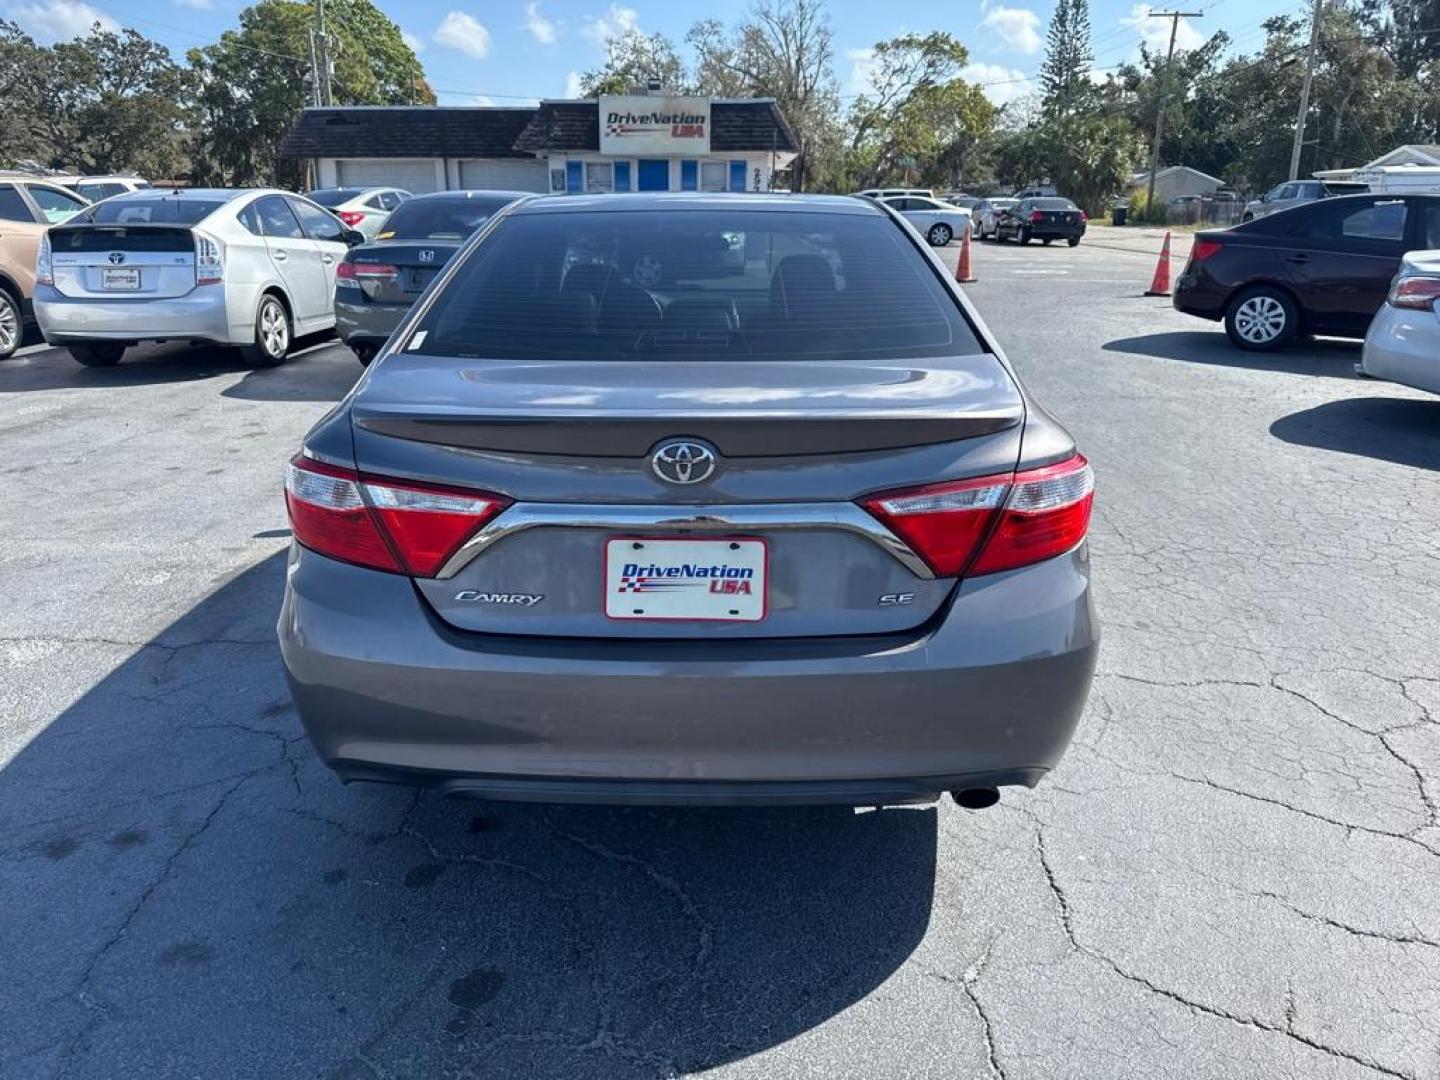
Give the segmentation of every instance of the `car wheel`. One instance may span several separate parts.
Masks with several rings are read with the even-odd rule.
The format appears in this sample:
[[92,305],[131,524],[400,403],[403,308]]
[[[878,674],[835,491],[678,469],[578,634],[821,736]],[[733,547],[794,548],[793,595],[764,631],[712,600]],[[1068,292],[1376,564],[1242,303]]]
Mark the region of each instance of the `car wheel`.
[[352,351],[359,362],[364,366],[368,366],[373,360],[376,355],[378,350],[375,345],[368,343],[351,345]]
[[109,367],[118,364],[125,351],[125,345],[117,342],[74,343],[67,347],[73,359],[86,367]]
[[1289,295],[1280,289],[1268,286],[1261,286],[1242,292],[1234,298],[1227,309],[1224,322],[1227,335],[1236,346],[1251,351],[1269,351],[1279,348],[1297,333],[1299,320],[1295,303]]
[[927,234],[927,240],[932,246],[941,247],[948,245],[952,238],[953,233],[950,227],[943,223],[937,223],[930,228]]
[[1068,238],[1067,241],[1068,246],[1072,248],[1077,247],[1080,243],[1080,238]]
[[1031,241],[1032,237],[1028,227],[1022,227],[1019,231],[1017,238],[1018,242],[1023,245],[1028,245]]
[[292,334],[289,317],[284,306],[276,295],[268,293],[261,298],[256,317],[254,342],[241,347],[240,352],[245,362],[251,367],[272,367],[283,363],[287,357],[291,346]]
[[1245,213],[1242,217],[1242,223],[1246,223],[1250,222],[1254,220],[1254,213]]
[[0,286],[0,360],[8,358],[19,348],[23,334],[23,322],[20,315],[19,303],[6,288]]

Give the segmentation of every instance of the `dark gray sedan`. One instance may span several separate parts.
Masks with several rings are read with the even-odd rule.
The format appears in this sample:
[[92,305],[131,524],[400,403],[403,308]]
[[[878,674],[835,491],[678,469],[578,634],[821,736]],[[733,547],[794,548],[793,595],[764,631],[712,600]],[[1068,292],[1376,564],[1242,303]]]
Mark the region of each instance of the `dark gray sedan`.
[[337,268],[335,300],[336,332],[363,364],[368,364],[428,284],[465,240],[497,211],[518,199],[533,197],[528,193],[507,191],[451,191],[409,198],[388,217],[373,241],[353,248]]
[[[344,780],[394,781],[495,798],[680,803],[925,801],[949,790],[963,807],[991,806],[1002,784],[1035,785],[1065,753],[1088,693],[1098,645],[1086,541],[1093,494],[1092,470],[1068,434],[1033,401],[946,267],[899,218],[869,200],[841,197],[692,194],[573,196],[525,201],[500,212],[447,266],[351,394],[312,429],[287,470],[286,495],[294,539],[278,636],[298,711],[319,754]],[[669,270],[641,274],[638,250]]]

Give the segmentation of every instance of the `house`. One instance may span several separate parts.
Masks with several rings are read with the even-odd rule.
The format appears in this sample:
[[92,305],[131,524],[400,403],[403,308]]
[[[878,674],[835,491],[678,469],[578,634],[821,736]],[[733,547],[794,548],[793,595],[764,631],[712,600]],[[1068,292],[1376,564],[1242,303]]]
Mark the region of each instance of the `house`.
[[[1224,181],[1187,166],[1176,165],[1161,168],[1156,172],[1154,197],[1157,203],[1162,205],[1179,196],[1203,196],[1212,194],[1222,186]],[[1148,193],[1150,173],[1148,169],[1133,173],[1126,187],[1127,193],[1138,192]]]
[[418,106],[305,108],[281,143],[280,155],[305,161],[315,186],[396,186],[416,193],[469,188],[564,193],[612,191],[769,191],[773,173],[790,165],[799,143],[773,99],[732,99],[674,95],[638,87],[630,94],[585,99],[547,100],[530,107],[452,107]]
[[1440,144],[1405,144],[1394,149],[1362,166],[1347,168],[1317,171],[1311,174],[1316,180],[1352,181],[1358,172],[1391,166],[1411,165],[1433,167],[1440,167]]

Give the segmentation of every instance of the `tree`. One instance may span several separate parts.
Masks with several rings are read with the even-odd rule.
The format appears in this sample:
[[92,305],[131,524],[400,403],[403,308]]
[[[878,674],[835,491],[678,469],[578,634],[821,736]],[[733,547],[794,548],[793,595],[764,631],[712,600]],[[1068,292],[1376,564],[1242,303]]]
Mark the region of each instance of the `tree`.
[[1039,76],[1044,109],[1047,115],[1063,116],[1082,109],[1087,103],[1091,88],[1090,75],[1093,58],[1088,0],[1058,0],[1047,33],[1046,55]]
[[626,94],[633,85],[642,85],[657,79],[665,88],[685,93],[693,88],[685,67],[670,39],[659,33],[647,35],[632,28],[621,35],[606,38],[606,60],[601,68],[587,72],[581,77],[582,97],[592,97],[604,94]]
[[42,49],[14,23],[0,18],[0,100],[6,104],[0,111],[0,165],[13,164],[26,159],[37,161],[49,156],[50,148],[47,144],[42,148],[33,126],[33,120],[38,114],[38,94],[47,67],[44,57],[48,50]]
[[832,37],[822,0],[758,0],[748,19],[728,35],[716,19],[694,24],[686,39],[697,54],[696,82],[700,91],[720,96],[772,97],[796,134],[799,146],[791,171],[793,188],[803,190],[817,179],[822,183],[829,179],[839,149],[838,90],[834,74]]
[[[249,185],[278,183],[295,187],[301,179],[301,163],[278,160],[278,146],[299,111],[314,100],[308,49],[315,11],[310,3],[293,0],[263,0],[241,12],[239,29],[225,32],[218,43],[188,53],[198,79],[192,144],[197,182]],[[395,25],[368,0],[330,0],[326,4],[326,30],[333,64],[332,85],[336,105],[434,104],[434,95],[423,78],[423,68]]]

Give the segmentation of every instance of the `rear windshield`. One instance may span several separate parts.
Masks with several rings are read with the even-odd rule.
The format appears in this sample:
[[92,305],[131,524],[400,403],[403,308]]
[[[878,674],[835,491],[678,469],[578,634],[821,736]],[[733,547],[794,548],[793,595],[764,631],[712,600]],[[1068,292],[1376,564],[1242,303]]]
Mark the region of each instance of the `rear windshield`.
[[386,221],[383,231],[379,234],[381,239],[463,239],[467,237],[494,214],[512,201],[508,198],[427,198],[407,201],[394,211]]
[[813,358],[896,359],[974,354],[984,350],[928,261],[889,219],[868,216],[774,211],[616,210],[516,215],[500,223],[443,288],[409,341],[427,354],[504,359],[586,360],[591,359],[780,360]]
[[1061,211],[1078,209],[1074,203],[1067,199],[1059,198],[1037,198],[1032,201],[1032,206],[1036,209],[1050,211]]
[[346,202],[362,194],[364,189],[344,188],[331,188],[329,189],[318,189],[307,194],[308,198],[320,205],[326,207],[334,207]]
[[171,195],[156,195],[131,198],[112,198],[88,208],[73,220],[101,224],[171,224],[194,225],[224,205],[224,200],[190,198]]

